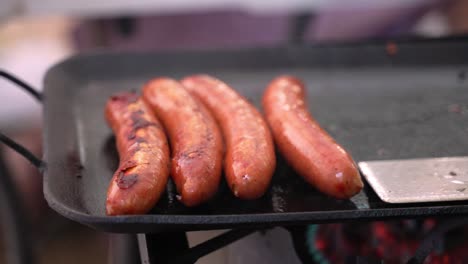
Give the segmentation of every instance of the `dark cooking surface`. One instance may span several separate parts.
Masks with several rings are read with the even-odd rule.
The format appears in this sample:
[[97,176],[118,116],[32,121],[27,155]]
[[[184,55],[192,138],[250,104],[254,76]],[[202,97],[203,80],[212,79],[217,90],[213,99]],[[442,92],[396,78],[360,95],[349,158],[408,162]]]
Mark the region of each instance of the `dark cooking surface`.
[[176,201],[174,187],[170,184],[165,196],[149,215],[106,217],[104,207],[108,183],[118,162],[111,131],[104,121],[103,108],[108,95],[121,90],[139,89],[148,78],[162,75],[177,78],[193,73],[209,73],[226,81],[258,106],[264,86],[278,74],[293,74],[304,80],[308,86],[309,108],[322,125],[352,154],[356,161],[385,159],[450,156],[462,156],[468,154],[468,75],[468,46],[458,40],[423,43],[399,43],[398,53],[390,57],[385,51],[385,43],[328,47],[307,47],[198,53],[148,54],[100,54],[75,57],[53,68],[48,74],[45,81],[46,102],[45,117],[45,159],[50,164],[45,176],[44,193],[51,207],[67,217],[102,230],[116,232],[146,232],[172,228],[189,230],[233,227],[237,226],[293,224],[311,222],[333,222],[352,219],[382,219],[390,217],[407,217],[468,214],[468,202],[389,205],[381,201],[366,183],[365,190],[349,201],[341,201],[326,197],[307,185],[287,167],[280,157],[270,190],[262,199],[255,201],[241,201],[233,197],[227,187],[223,184],[217,197],[212,202],[195,209],[187,209]]

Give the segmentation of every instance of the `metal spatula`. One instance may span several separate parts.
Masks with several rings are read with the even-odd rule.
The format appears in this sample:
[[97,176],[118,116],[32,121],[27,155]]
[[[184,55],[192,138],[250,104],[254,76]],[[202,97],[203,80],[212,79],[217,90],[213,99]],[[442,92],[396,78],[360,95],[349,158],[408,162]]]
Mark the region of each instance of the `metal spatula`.
[[399,160],[365,161],[357,163],[363,175],[380,198],[384,201],[390,203],[406,203],[425,202],[448,201],[463,200],[468,199],[468,157],[445,157],[441,158],[430,158]]

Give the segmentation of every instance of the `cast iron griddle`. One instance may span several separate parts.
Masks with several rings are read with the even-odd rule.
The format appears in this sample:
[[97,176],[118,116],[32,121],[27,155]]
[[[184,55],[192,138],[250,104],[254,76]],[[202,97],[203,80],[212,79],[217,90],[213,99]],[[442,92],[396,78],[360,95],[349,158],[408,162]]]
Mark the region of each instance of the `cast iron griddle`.
[[148,215],[106,217],[104,208],[107,187],[118,161],[111,131],[104,120],[103,107],[109,95],[122,90],[139,90],[143,83],[153,77],[160,76],[180,78],[188,74],[207,73],[221,78],[258,106],[264,88],[272,78],[280,74],[293,74],[304,80],[308,87],[309,108],[318,121],[352,154],[356,161],[454,156],[468,155],[468,80],[465,72],[468,68],[468,45],[459,39],[442,41],[397,43],[398,51],[393,55],[387,54],[385,43],[333,46],[310,46],[240,50],[236,51],[120,54],[97,54],[76,56],[57,65],[48,72],[45,81],[45,156],[48,166],[44,179],[44,194],[51,207],[66,217],[104,231],[139,233],[173,229],[188,230],[333,222],[358,219],[377,220],[394,217],[412,217],[468,214],[468,202],[409,204],[387,204],[380,200],[369,186],[351,200],[338,200],[327,197],[308,185],[290,169],[278,154],[278,164],[271,187],[263,198],[255,201],[242,201],[233,197],[224,182],[213,201],[197,208],[186,208],[177,202],[173,184],[169,184],[165,196]]

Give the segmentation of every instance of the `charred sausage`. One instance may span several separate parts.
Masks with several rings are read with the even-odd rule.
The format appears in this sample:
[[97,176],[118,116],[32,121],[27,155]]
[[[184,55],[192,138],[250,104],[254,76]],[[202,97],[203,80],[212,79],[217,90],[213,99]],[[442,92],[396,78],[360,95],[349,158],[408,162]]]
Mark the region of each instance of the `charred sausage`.
[[234,195],[242,199],[255,199],[260,197],[265,193],[269,186],[276,164],[273,140],[269,128],[261,115],[254,106],[226,84],[219,80],[206,75],[196,75],[185,78],[181,81],[185,88],[192,94],[205,104],[220,126],[226,145],[226,151],[224,169],[227,182]]
[[136,94],[124,92],[113,96],[107,101],[105,112],[106,119],[115,134],[120,161],[119,166],[112,179],[107,193],[106,212],[109,215],[143,214],[149,211],[157,202],[164,191],[169,175],[169,148],[165,134],[159,122],[153,115],[150,109]]
[[223,144],[221,133],[217,124],[212,116],[202,104],[185,90],[179,82],[168,78],[159,78],[150,81],[143,87],[143,98],[151,107],[161,121],[167,133],[171,146],[172,155],[171,170],[171,175],[177,187],[180,201],[187,206],[196,206],[212,198],[218,190],[222,172]]
[[305,91],[304,84],[296,78],[288,76],[282,76],[273,80],[268,86],[262,98],[262,102],[267,121],[271,129],[277,147],[289,164],[308,182],[324,193],[334,197],[343,199],[351,197],[357,193],[364,187],[360,175],[354,162],[350,155],[321,127],[308,111],[305,100]]

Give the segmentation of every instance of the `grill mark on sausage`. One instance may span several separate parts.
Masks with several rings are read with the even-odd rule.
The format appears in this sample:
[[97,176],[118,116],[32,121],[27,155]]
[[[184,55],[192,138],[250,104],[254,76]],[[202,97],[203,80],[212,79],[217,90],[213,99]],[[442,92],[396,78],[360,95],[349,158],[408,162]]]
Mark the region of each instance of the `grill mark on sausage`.
[[136,93],[127,93],[129,92],[125,93],[114,95],[110,97],[110,100],[115,101],[120,101],[128,104],[137,102],[139,97]]
[[126,159],[121,165],[118,170],[118,175],[115,180],[117,184],[120,189],[127,189],[134,185],[137,182],[138,178],[138,174],[131,174],[125,175],[125,172],[130,169],[135,167],[138,165],[136,161],[131,159]]
[[122,189],[127,189],[134,185],[138,180],[138,174],[131,174],[125,175],[125,173],[121,171],[121,173],[120,171],[117,178],[116,176],[116,182],[119,188]]
[[150,126],[154,126],[159,127],[156,123],[148,121],[142,117],[142,112],[136,111],[131,113],[130,117],[132,121],[132,127],[136,132],[136,130]]
[[198,157],[202,157],[204,153],[203,147],[201,147],[193,150],[187,151],[184,152],[180,154],[180,157],[186,159],[192,159]]
[[135,140],[136,143],[146,143],[147,141],[145,138],[141,137],[136,137]]
[[136,167],[138,165],[136,161],[132,159],[129,159],[122,163],[122,164],[119,169],[119,171],[124,172],[129,169]]
[[132,140],[136,138],[136,134],[134,130],[130,131],[131,132],[127,135],[127,139],[129,140]]
[[139,111],[132,112],[130,116],[130,118],[132,121],[131,129],[127,136],[128,141],[129,140],[133,140],[137,138],[136,133],[139,129],[145,128],[151,126],[152,126],[158,129],[162,129],[160,125],[156,123],[148,121],[142,116],[145,113],[141,110],[137,110]]

